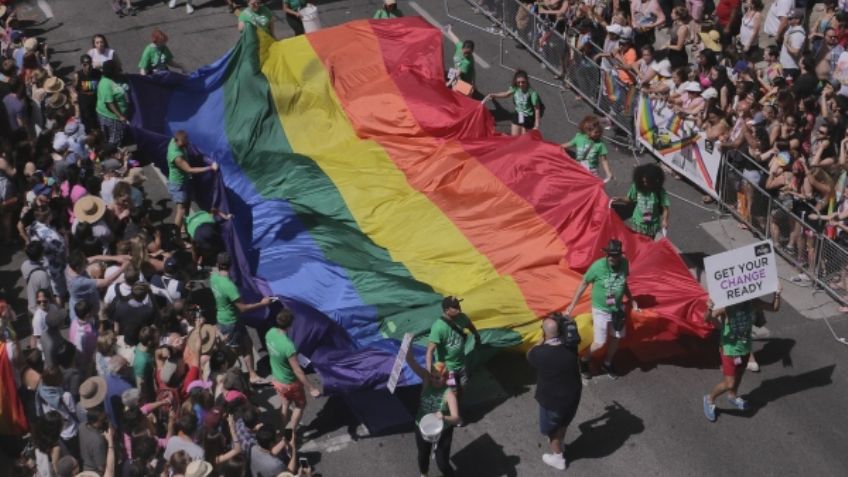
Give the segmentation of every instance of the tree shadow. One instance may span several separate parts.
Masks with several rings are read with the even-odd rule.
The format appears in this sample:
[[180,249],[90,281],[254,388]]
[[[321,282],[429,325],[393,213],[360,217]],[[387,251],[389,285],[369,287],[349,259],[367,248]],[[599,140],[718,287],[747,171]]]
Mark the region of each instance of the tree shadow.
[[605,408],[604,414],[579,424],[580,436],[567,445],[566,452],[567,459],[572,462],[581,459],[595,459],[607,457],[624,445],[629,438],[644,431],[643,420],[630,412],[616,401],[612,403]]
[[817,387],[823,387],[832,384],[832,376],[836,365],[832,364],[815,370],[800,374],[764,380],[759,386],[744,396],[749,404],[749,408],[744,411],[721,409],[721,413],[731,415],[750,418],[754,416],[769,403],[788,396]]
[[521,459],[517,456],[509,456],[504,453],[503,447],[495,441],[487,432],[480,436],[453,455],[452,460],[456,467],[456,475],[493,476],[503,476],[514,477],[518,475],[516,468]]

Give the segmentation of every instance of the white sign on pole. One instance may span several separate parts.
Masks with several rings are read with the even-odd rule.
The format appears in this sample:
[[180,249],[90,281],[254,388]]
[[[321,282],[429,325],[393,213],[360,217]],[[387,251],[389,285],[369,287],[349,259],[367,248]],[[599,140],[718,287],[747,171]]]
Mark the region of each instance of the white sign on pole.
[[779,282],[773,245],[771,241],[767,240],[707,257],[704,262],[708,293],[716,308],[721,308],[750,300],[777,291]]
[[403,339],[397,356],[392,368],[390,376],[387,385],[389,392],[393,394],[395,390],[408,352],[413,336],[411,333],[406,333]]

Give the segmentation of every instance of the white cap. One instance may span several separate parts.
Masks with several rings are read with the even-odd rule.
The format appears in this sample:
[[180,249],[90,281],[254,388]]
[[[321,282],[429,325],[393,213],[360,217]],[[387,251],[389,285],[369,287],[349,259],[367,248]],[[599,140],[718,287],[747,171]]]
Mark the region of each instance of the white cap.
[[685,92],[692,92],[699,93],[703,90],[702,89],[699,83],[695,81],[690,81],[685,84],[683,88]]
[[608,32],[613,34],[620,35],[622,34],[623,30],[622,26],[617,24],[612,24],[607,26],[607,30]]
[[705,99],[709,99],[718,98],[718,93],[716,89],[712,87],[705,89],[701,94],[701,96]]
[[654,62],[651,67],[656,73],[663,77],[669,78],[672,76],[671,67],[671,62],[667,59],[658,62]]
[[620,35],[622,39],[628,40],[632,40],[633,38],[633,31],[631,27],[626,26],[621,28],[622,31]]

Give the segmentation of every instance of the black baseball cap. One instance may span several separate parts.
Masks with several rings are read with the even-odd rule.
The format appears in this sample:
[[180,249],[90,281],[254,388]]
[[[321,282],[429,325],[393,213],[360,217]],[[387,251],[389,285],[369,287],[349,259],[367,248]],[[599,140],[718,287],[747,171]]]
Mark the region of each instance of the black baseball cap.
[[448,296],[443,298],[442,303],[442,309],[447,310],[448,308],[452,308],[461,309],[460,302],[464,300],[458,298],[454,296]]

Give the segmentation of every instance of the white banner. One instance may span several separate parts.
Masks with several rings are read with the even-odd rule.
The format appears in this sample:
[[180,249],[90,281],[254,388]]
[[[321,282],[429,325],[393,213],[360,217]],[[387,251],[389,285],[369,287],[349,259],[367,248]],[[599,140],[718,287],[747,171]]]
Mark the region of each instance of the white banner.
[[721,154],[718,142],[707,140],[705,135],[700,132],[692,120],[685,120],[666,106],[665,102],[652,100],[645,94],[639,96],[636,109],[635,122],[635,131],[638,142],[659,159],[680,175],[684,176],[712,196],[717,198],[716,183],[721,161]]
[[704,264],[708,293],[716,308],[721,308],[754,299],[777,291],[779,282],[773,245],[771,241],[767,240],[704,258]]
[[393,394],[395,390],[409,349],[413,336],[411,333],[406,333],[403,339],[397,356],[392,368],[390,376],[387,385],[389,392]]

